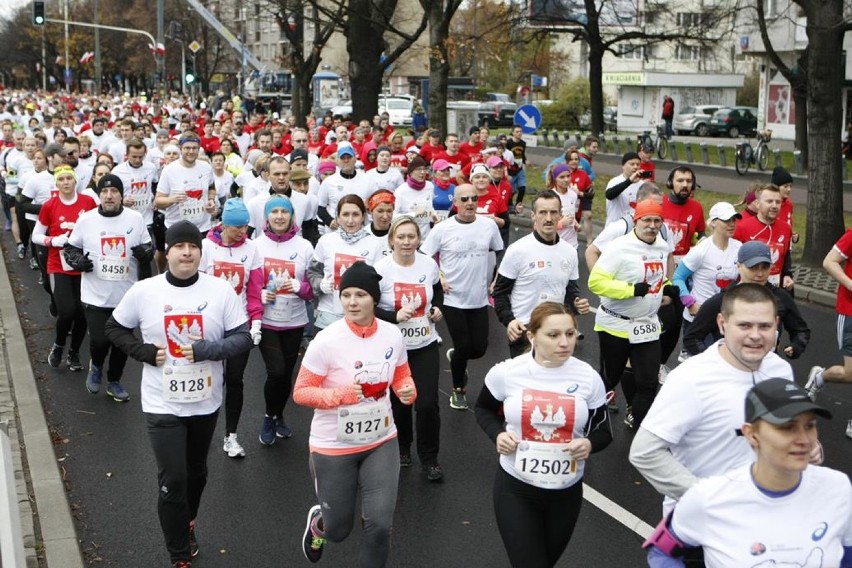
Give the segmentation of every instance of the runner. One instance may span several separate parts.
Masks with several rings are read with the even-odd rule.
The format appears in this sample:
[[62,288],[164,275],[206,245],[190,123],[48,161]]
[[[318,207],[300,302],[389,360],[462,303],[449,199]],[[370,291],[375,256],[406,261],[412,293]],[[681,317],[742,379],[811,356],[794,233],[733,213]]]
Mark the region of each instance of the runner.
[[[156,277],[139,282],[122,298],[106,325],[106,336],[116,346],[135,359],[143,362],[141,396],[148,434],[158,469],[158,516],[173,568],[189,568],[199,549],[195,535],[196,519],[207,478],[207,457],[222,400],[224,383],[222,361],[250,349],[252,344],[245,311],[230,285],[218,278],[197,272],[201,258],[202,238],[196,224],[186,220],[174,222],[166,232],[168,271]],[[139,326],[142,339],[137,339],[133,330]]]
[[[429,481],[435,482],[443,480],[443,470],[437,459],[440,439],[439,382],[440,373],[438,336],[434,324],[442,319],[443,290],[440,283],[438,266],[433,259],[417,251],[421,241],[418,222],[412,218],[404,215],[396,218],[391,225],[387,238],[393,252],[376,263],[376,272],[381,275],[381,297],[376,313],[379,318],[398,325],[408,352],[408,361],[418,395],[414,408],[416,415],[417,454],[422,468]],[[397,396],[391,395],[394,419],[399,435],[400,467],[410,467],[412,463],[410,447],[414,438],[411,406],[402,404]]]
[[476,412],[477,421],[495,445],[501,460],[494,484],[493,497],[497,524],[512,567],[522,568],[549,568],[556,564],[570,540],[582,507],[584,466],[590,454],[606,448],[612,440],[606,406],[606,390],[600,376],[587,364],[572,357],[577,341],[576,319],[568,307],[560,303],[545,301],[533,310],[526,335],[533,351],[498,364],[489,371],[477,401]]
[[434,197],[434,186],[428,179],[429,169],[429,163],[418,154],[408,164],[406,181],[394,190],[394,214],[398,215],[403,214],[412,216],[418,222],[419,232],[425,239],[428,235],[434,218],[432,204]]
[[758,208],[758,213],[754,216],[746,216],[737,223],[734,238],[744,243],[755,240],[766,243],[770,248],[772,261],[769,280],[771,284],[782,287],[786,290],[791,291],[795,284],[792,275],[791,246],[792,230],[790,225],[779,218],[782,199],[779,187],[769,184],[759,186],[756,192]]
[[310,434],[310,465],[319,504],[309,509],[302,545],[306,558],[313,563],[320,561],[326,540],[339,543],[350,534],[355,519],[357,499],[360,494],[362,515],[362,533],[357,566],[385,566],[388,557],[399,475],[399,450],[389,391],[393,391],[404,405],[414,404],[417,394],[407,361],[407,354],[401,333],[397,327],[374,317],[374,310],[381,297],[380,278],[374,268],[362,262],[354,262],[339,279],[340,301],[345,313],[344,319],[335,321],[317,335],[306,351],[294,390],[294,402],[315,409]]
[[199,138],[192,133],[183,135],[179,141],[181,158],[165,166],[160,177],[154,203],[155,207],[164,211],[165,217],[164,221],[166,229],[180,220],[187,220],[195,224],[204,235],[211,228],[211,216],[218,211],[218,204],[212,169],[209,164],[197,160],[200,148]]
[[644,180],[639,170],[640,160],[638,153],[630,151],[624,154],[621,161],[622,167],[622,173],[609,181],[606,188],[606,215],[605,226],[617,220],[633,210],[633,204],[636,200],[636,193]]
[[388,190],[379,190],[370,197],[367,204],[371,219],[371,223],[367,228],[368,232],[378,239],[380,246],[381,258],[385,257],[391,254],[391,246],[389,240],[388,235],[394,215],[395,201],[395,194]]

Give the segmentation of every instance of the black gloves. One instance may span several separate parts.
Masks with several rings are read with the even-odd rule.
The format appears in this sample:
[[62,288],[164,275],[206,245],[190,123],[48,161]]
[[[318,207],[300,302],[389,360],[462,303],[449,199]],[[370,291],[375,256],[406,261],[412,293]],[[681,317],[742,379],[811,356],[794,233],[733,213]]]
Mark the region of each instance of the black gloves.
[[785,348],[784,352],[786,356],[790,359],[795,359],[799,358],[802,353],[804,349],[798,345],[793,343],[788,346],[792,352],[788,354]]
[[680,291],[677,285],[670,284],[663,287],[663,295],[668,297],[674,300],[678,299],[680,295]]
[[66,261],[71,268],[80,272],[91,272],[94,268],[94,263],[89,258],[88,252],[84,254],[82,249],[66,244],[63,249],[61,254],[63,254]]
[[146,264],[151,262],[154,257],[154,247],[150,244],[141,244],[131,248],[132,255],[142,264]]
[[650,285],[644,282],[640,282],[633,285],[634,290],[632,294],[636,297],[643,297],[649,293],[650,289]]

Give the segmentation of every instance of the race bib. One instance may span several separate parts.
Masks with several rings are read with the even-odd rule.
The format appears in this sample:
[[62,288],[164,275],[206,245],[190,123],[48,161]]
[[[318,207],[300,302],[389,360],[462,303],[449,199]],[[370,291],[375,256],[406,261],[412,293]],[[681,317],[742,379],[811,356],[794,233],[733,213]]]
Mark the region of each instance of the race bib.
[[145,212],[150,208],[152,201],[152,196],[146,181],[139,181],[135,182],[131,182],[130,195],[133,199],[135,203],[130,207],[139,212]]
[[389,432],[392,422],[389,410],[385,401],[378,401],[343,407],[338,410],[337,441],[355,444],[367,444],[375,442],[385,437]]
[[281,295],[277,295],[273,303],[267,306],[267,311],[266,315],[267,319],[278,322],[289,322],[292,318],[292,308],[291,303],[293,299]]
[[164,401],[178,403],[194,403],[209,399],[212,395],[213,387],[212,371],[208,362],[185,365],[167,365],[163,367],[162,395]]
[[434,210],[433,212],[437,220],[438,223],[447,219],[449,215],[449,211],[447,210]]
[[130,270],[129,261],[128,257],[99,256],[97,261],[96,270],[96,274],[99,279],[107,281],[123,281],[128,279]]
[[416,317],[404,322],[400,322],[398,325],[403,337],[405,344],[407,348],[415,347],[421,345],[431,334],[431,324],[427,316]]
[[660,324],[656,318],[643,318],[631,321],[628,339],[630,344],[638,344],[650,342],[658,340],[660,335]]
[[423,203],[417,203],[413,208],[411,212],[415,219],[419,221],[427,221],[431,220],[431,215],[432,211],[431,207]]
[[768,282],[773,285],[777,287],[781,286],[781,275],[779,274],[773,274],[775,275],[770,275],[768,278]]
[[519,478],[534,486],[547,489],[555,489],[567,487],[577,474],[577,466],[575,461],[571,459],[570,454],[566,452],[567,444],[558,444],[538,442],[521,441],[518,446],[515,459],[515,469]]
[[185,201],[180,203],[180,216],[182,220],[187,220],[193,222],[197,222],[203,217],[204,211],[204,205],[202,199],[188,199]]

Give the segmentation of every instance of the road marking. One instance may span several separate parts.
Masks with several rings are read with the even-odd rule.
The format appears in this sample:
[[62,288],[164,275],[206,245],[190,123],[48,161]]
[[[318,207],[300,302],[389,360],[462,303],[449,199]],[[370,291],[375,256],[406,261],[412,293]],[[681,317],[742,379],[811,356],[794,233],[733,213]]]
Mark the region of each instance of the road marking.
[[647,539],[655,529],[634,515],[588,485],[583,483],[584,499],[641,537]]

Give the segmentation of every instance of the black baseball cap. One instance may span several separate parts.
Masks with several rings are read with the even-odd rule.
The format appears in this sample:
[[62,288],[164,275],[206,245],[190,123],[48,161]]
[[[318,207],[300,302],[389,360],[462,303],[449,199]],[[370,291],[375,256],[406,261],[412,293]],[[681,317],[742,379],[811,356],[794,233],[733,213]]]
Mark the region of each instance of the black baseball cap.
[[745,403],[745,421],[752,424],[759,418],[775,425],[783,425],[789,422],[796,416],[804,412],[811,411],[824,418],[831,419],[831,413],[824,408],[814,403],[803,388],[794,382],[783,378],[772,378],[756,384],[747,393]]

